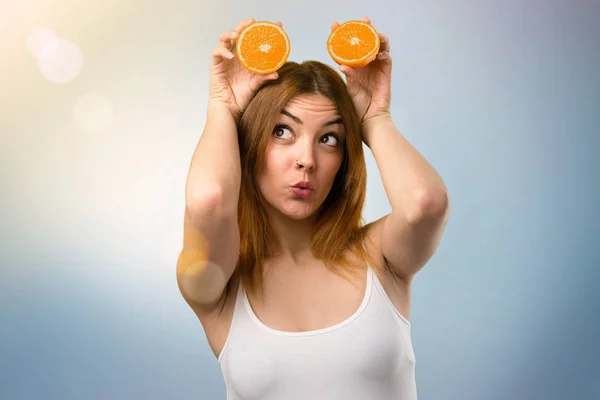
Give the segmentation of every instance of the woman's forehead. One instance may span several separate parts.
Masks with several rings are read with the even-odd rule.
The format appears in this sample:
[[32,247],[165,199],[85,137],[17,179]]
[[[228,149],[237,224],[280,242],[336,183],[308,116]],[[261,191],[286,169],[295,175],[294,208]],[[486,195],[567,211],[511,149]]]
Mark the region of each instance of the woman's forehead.
[[283,108],[280,116],[284,115],[293,119],[298,123],[304,123],[304,120],[308,115],[312,120],[317,119],[331,119],[340,116],[337,106],[333,101],[324,95],[316,94],[303,94],[291,99]]
[[301,94],[289,100],[287,104],[284,107],[284,109],[296,109],[301,110],[306,109],[318,111],[327,112],[326,111],[337,112],[337,106],[333,100],[321,94]]

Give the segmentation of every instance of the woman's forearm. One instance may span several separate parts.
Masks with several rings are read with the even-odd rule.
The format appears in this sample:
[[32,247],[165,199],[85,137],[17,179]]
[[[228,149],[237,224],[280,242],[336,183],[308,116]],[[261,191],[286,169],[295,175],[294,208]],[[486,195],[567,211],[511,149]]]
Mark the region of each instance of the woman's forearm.
[[441,177],[433,167],[400,133],[396,128],[390,116],[376,118],[364,127],[363,139],[372,152],[378,166],[384,187],[394,214],[398,212],[405,214],[409,219],[422,217],[423,213],[437,212],[447,207],[447,193],[445,185]]
[[219,103],[209,103],[205,128],[194,152],[191,162],[186,182],[186,206],[190,209],[210,212],[221,211],[225,213],[237,213],[237,205],[240,187],[241,176],[237,126],[235,120],[227,106]]

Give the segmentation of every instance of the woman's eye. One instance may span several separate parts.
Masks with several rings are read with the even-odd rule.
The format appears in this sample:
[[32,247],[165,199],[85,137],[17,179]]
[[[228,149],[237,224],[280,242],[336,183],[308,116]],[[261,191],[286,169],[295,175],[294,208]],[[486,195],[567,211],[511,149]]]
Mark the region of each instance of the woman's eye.
[[321,140],[321,142],[333,147],[334,147],[337,145],[338,141],[338,139],[333,135],[325,135]]
[[274,129],[273,134],[274,136],[281,139],[285,139],[289,137],[284,136],[286,135],[286,130],[288,135],[291,135],[291,132],[289,128],[282,126],[278,126]]

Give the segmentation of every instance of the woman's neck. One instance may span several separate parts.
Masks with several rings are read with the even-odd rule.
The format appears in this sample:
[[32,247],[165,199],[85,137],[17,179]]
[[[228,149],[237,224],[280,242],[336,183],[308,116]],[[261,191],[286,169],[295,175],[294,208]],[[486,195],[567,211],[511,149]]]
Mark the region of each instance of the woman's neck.
[[274,234],[279,244],[279,248],[275,249],[269,258],[276,259],[286,264],[301,266],[314,259],[311,249],[311,242],[314,225],[312,219],[296,220],[291,219],[283,215],[269,215],[269,221]]

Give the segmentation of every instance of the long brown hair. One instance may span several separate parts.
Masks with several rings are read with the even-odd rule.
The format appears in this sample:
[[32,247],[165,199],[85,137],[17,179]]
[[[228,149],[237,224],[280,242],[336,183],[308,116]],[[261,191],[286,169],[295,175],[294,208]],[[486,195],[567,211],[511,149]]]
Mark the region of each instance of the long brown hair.
[[[258,188],[257,179],[263,165],[265,151],[280,112],[291,99],[302,94],[318,94],[326,96],[336,104],[346,132],[344,157],[329,194],[318,211],[311,242],[311,250],[315,257],[323,261],[328,268],[339,275],[357,272],[356,259],[372,264],[363,244],[365,236],[362,213],[366,190],[366,167],[362,145],[360,121],[352,100],[340,75],[328,65],[315,61],[306,61],[302,63],[288,62],[278,71],[278,79],[267,83],[260,89],[246,109],[239,123],[238,130],[241,161],[241,185],[238,206],[238,220],[240,231],[240,253],[235,273],[239,275],[241,282],[248,291],[262,295],[263,265],[265,260],[279,244],[269,224],[265,210],[265,201]],[[348,249],[354,257],[347,257]]]

